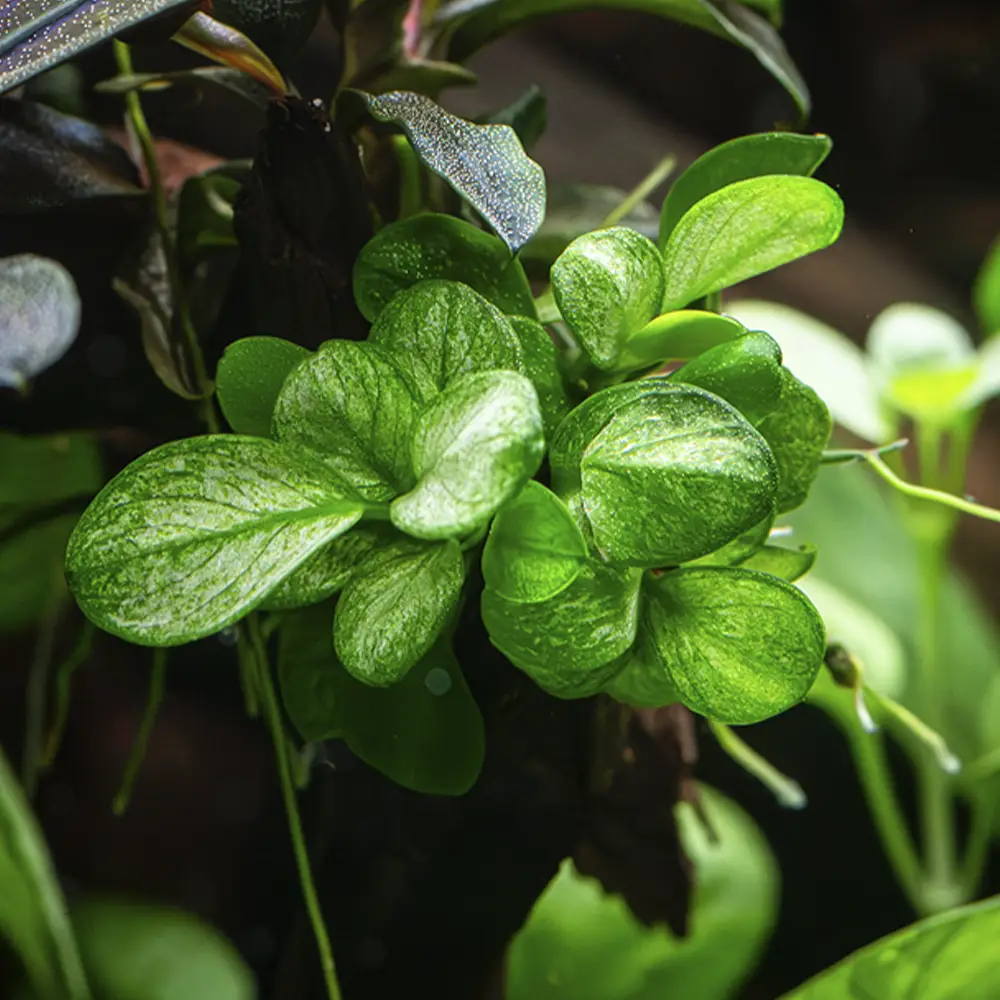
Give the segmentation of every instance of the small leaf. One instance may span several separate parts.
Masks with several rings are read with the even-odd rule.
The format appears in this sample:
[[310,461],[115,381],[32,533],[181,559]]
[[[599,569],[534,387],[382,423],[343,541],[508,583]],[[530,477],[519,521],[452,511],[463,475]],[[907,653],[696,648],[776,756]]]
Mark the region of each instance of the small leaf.
[[831,245],[839,235],[843,221],[843,203],[832,189],[811,178],[788,176],[766,176],[733,183],[697,202],[677,223],[663,249],[666,271],[665,311],[682,307],[700,297],[722,290]]
[[794,582],[809,572],[815,562],[817,553],[815,546],[805,544],[797,549],[791,549],[780,546],[765,545],[739,564],[742,569],[755,570],[773,575],[789,582]]
[[529,285],[521,265],[501,241],[463,220],[444,215],[425,213],[384,226],[363,248],[354,266],[354,291],[359,310],[373,323],[397,293],[427,279],[443,279],[462,282],[478,292],[504,313],[536,316]]
[[562,698],[588,697],[600,691],[621,668],[620,658],[631,646],[635,638],[638,618],[639,574],[633,570],[615,568],[590,560],[571,585],[547,601],[529,604],[510,601],[488,588],[483,591],[481,607],[482,617],[492,643],[513,663],[549,693]]
[[1000,240],[996,240],[991,246],[981,265],[974,282],[972,296],[973,304],[983,335],[990,337],[1000,330]]
[[417,403],[392,354],[374,344],[334,340],[326,342],[317,354],[295,368],[282,385],[274,411],[273,424],[275,435],[280,441],[307,447],[320,454],[326,462],[362,496],[373,501],[388,500],[413,486],[409,449],[411,428],[416,417]]
[[663,669],[640,620],[637,637],[634,646],[625,658],[623,667],[606,688],[605,692],[621,703],[640,708],[660,708],[680,701],[680,695]]
[[715,551],[694,560],[689,561],[684,565],[729,566],[742,564],[768,541],[774,524],[774,516],[770,515]]
[[768,175],[790,175],[811,176],[827,157],[832,149],[832,141],[826,135],[805,135],[786,132],[768,132],[740,137],[712,148],[692,163],[673,184],[665,200],[660,218],[659,245],[663,247],[681,217],[701,199],[737,181]]
[[513,371],[471,373],[457,380],[426,407],[415,425],[412,441],[412,462],[418,481],[411,492],[393,501],[389,510],[394,526],[419,538],[452,538],[483,528],[499,507],[518,492],[536,472],[542,460],[545,445],[537,394],[528,379]]
[[547,331],[535,320],[522,316],[511,316],[509,320],[521,345],[522,353],[521,372],[529,378],[537,391],[546,436],[551,435],[571,407],[559,365],[556,347]]
[[362,515],[363,503],[346,495],[343,486],[318,457],[264,439],[229,435],[182,439],[151,450],[118,474],[101,492],[80,519],[69,542],[66,557],[68,582],[83,612],[104,630],[141,645],[174,646],[207,636],[242,618],[321,546],[347,531]]
[[205,82],[223,88],[244,98],[262,110],[266,109],[273,95],[273,90],[241,71],[227,66],[198,66],[183,70],[137,73],[116,76],[96,84],[93,89],[99,93],[122,94],[134,91],[159,92],[176,86],[191,88],[199,92]]
[[580,573],[588,557],[586,542],[570,512],[558,497],[539,483],[530,481],[520,493],[501,508],[494,520],[482,556],[482,567],[485,584],[500,597],[511,602],[539,603],[551,599],[568,587]]
[[26,254],[0,259],[0,386],[24,390],[30,380],[60,360],[76,339],[80,322],[81,304],[73,278],[59,263],[45,258]]
[[741,337],[745,331],[742,325],[733,318],[708,311],[692,310],[676,310],[656,317],[645,326],[630,335],[618,362],[619,371],[632,371],[653,366],[671,360],[687,360],[713,348]]
[[334,645],[337,655],[348,671],[359,680],[376,687],[385,687],[399,681],[430,649],[450,619],[459,601],[465,571],[461,549],[454,540],[430,545],[406,538],[375,550],[347,583],[338,601],[333,630]]
[[665,674],[689,709],[715,720],[732,724],[752,724],[781,713],[804,699],[821,666],[825,649],[825,632],[818,613],[797,588],[775,577],[738,568],[705,567],[678,570],[644,579],[643,626]]
[[216,392],[222,412],[233,431],[239,434],[267,437],[271,434],[272,415],[281,388],[289,374],[298,365],[313,354],[301,346],[282,339],[270,337],[250,337],[236,341],[227,347],[219,363],[216,376]]
[[292,615],[282,624],[279,665],[282,698],[292,722],[307,741],[339,737],[363,761],[403,787],[429,795],[462,795],[472,787],[481,771],[485,751],[484,722],[448,642],[442,638],[399,682],[387,688],[374,688],[353,678],[336,658],[331,645],[331,609],[327,605]]
[[664,291],[663,261],[655,245],[645,237],[628,228],[619,226],[584,235],[575,240],[554,263],[551,276],[556,301],[563,317],[595,365],[604,369],[615,369],[631,333],[641,329],[658,314]]
[[377,97],[362,94],[370,113],[380,120],[394,123],[403,129],[417,153],[428,167],[446,181],[479,212],[514,253],[530,240],[541,224],[545,211],[545,178],[541,167],[526,155],[513,129],[504,125],[477,125],[449,113],[424,96],[412,92],[396,91]]
[[251,176],[249,161],[232,161],[189,178],[183,184],[177,199],[177,249],[182,268],[194,270],[201,261],[222,250],[234,250],[239,246],[233,227],[234,205],[240,192]]
[[480,295],[467,286],[453,281],[427,280],[397,294],[387,309],[383,310],[371,331],[370,341],[390,350],[411,378],[423,400],[430,399],[460,375],[497,369],[520,370],[523,364],[520,343],[511,325],[501,313]]
[[526,151],[537,143],[546,130],[548,118],[548,102],[545,94],[538,85],[532,84],[508,106],[492,114],[486,119],[487,123],[497,125],[507,125],[513,128]]

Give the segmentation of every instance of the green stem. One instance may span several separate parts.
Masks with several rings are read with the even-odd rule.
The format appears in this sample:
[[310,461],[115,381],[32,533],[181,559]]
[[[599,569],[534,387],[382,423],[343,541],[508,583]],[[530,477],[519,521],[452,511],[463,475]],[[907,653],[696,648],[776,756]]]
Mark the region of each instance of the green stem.
[[74,647],[58,669],[56,676],[56,688],[54,716],[40,761],[41,769],[48,769],[53,765],[61,746],[68,719],[73,674],[90,656],[96,629],[89,620],[85,620],[83,628]]
[[113,801],[112,808],[115,815],[122,816],[127,809],[130,802],[135,782],[147,752],[149,742],[164,695],[167,649],[158,648],[153,650],[153,659],[147,703],[127,762],[120,789]]
[[773,793],[779,804],[786,808],[801,809],[807,805],[807,797],[799,784],[782,773],[756,751],[742,740],[728,725],[712,720],[706,720],[721,749],[743,769],[758,780]]
[[962,899],[972,899],[977,895],[981,883],[989,847],[993,839],[997,809],[997,796],[994,789],[992,794],[979,789],[971,801],[971,826],[959,872],[958,880],[961,887]]
[[257,685],[262,701],[275,750],[281,787],[292,844],[304,900],[318,949],[327,993],[329,1000],[341,1000],[342,996],[338,982],[332,948],[313,880],[308,853],[297,804],[294,778],[276,693],[272,682],[267,654],[256,617],[252,614],[247,621],[247,630],[255,657]]
[[421,166],[408,139],[404,136],[392,136],[392,142],[399,173],[399,219],[406,219],[420,212],[423,207],[423,196]]
[[25,793],[29,800],[34,798],[42,756],[46,710],[46,697],[51,669],[57,627],[62,606],[62,583],[52,597],[38,631],[32,660],[29,671],[26,690],[24,746],[22,764],[22,781]]
[[627,194],[625,198],[602,222],[601,228],[615,225],[624,218],[666,181],[673,171],[676,165],[676,157],[670,154],[657,163],[647,176]]

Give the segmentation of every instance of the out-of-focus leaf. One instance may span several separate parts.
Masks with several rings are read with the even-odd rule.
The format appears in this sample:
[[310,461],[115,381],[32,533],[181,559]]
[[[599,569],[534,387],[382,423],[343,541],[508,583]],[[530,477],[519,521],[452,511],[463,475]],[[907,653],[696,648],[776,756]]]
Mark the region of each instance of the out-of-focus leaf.
[[243,33],[280,65],[285,65],[301,51],[315,27],[323,6],[323,0],[213,0],[211,7],[213,16],[225,24]]
[[539,140],[546,130],[548,117],[548,104],[546,96],[539,86],[532,84],[517,98],[510,104],[484,119],[485,123],[507,125],[513,128],[525,149],[529,149]]
[[981,265],[973,287],[973,305],[983,333],[988,337],[1000,331],[1000,240],[997,240],[991,247]]
[[238,245],[233,228],[233,202],[249,176],[250,164],[246,161],[234,161],[188,179],[180,190],[177,209],[177,244],[182,265],[191,266],[200,256],[219,248],[234,248]]
[[117,76],[96,84],[94,90],[103,93],[126,93],[136,90],[152,92],[165,90],[175,86],[188,86],[198,88],[203,83],[211,83],[240,95],[259,107],[265,108],[272,95],[272,90],[242,71],[226,66],[198,66],[190,69],[174,71],[139,73]]
[[61,265],[49,259],[32,255],[19,255],[0,259],[0,387],[24,389],[29,381],[57,362],[66,352],[76,338],[80,322],[81,303],[72,277]]

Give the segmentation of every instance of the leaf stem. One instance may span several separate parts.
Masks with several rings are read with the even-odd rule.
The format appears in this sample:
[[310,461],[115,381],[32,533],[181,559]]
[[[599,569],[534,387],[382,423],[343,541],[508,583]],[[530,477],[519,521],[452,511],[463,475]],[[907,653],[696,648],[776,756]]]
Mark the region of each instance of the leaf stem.
[[676,167],[676,158],[673,154],[669,154],[659,161],[644,179],[639,182],[626,196],[622,202],[605,217],[600,228],[612,226],[616,224],[624,218],[666,181]]
[[55,642],[56,632],[62,608],[62,585],[60,580],[49,599],[49,603],[39,627],[27,681],[25,703],[25,729],[22,765],[22,783],[28,800],[34,799],[42,755],[43,734],[46,712],[46,698]]
[[56,687],[54,716],[40,761],[41,768],[47,770],[52,766],[60,750],[68,719],[73,674],[90,656],[96,629],[90,619],[86,619],[77,641],[72,650],[59,666],[56,676]]
[[112,810],[117,817],[124,815],[130,802],[135,782],[147,752],[149,742],[164,695],[167,652],[166,648],[156,648],[153,652],[153,659],[147,703],[127,762],[120,789],[113,801]]
[[734,762],[759,781],[772,792],[781,806],[791,809],[803,809],[807,804],[807,796],[799,784],[785,775],[745,742],[728,726],[708,718],[708,724],[720,747]]
[[281,787],[292,844],[304,900],[318,949],[327,993],[329,1000],[342,1000],[331,943],[325,924],[312,875],[308,853],[297,804],[294,776],[289,757],[287,744],[276,693],[272,682],[267,654],[256,615],[251,615],[247,620],[247,631],[256,661],[257,686],[274,745]]

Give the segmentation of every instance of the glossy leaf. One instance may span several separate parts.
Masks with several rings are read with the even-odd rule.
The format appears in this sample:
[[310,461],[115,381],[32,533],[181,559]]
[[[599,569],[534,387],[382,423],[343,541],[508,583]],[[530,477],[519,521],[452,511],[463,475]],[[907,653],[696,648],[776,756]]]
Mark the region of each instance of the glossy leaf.
[[493,645],[545,690],[559,698],[589,697],[601,690],[621,668],[620,658],[631,646],[635,638],[638,618],[639,574],[634,570],[616,568],[591,560],[569,586],[547,601],[529,604],[510,601],[488,588],[483,591],[481,607],[483,620]]
[[521,371],[533,384],[537,392],[545,431],[547,437],[553,433],[561,420],[569,411],[570,405],[558,360],[556,347],[548,332],[535,320],[522,316],[511,316],[510,322],[521,345],[522,359]]
[[494,520],[482,556],[483,575],[486,586],[506,601],[532,603],[547,601],[566,589],[579,575],[588,558],[586,543],[572,515],[559,498],[540,483],[530,481],[521,492],[501,508]]
[[483,764],[485,745],[483,720],[448,642],[443,638],[397,683],[387,688],[375,688],[354,678],[337,659],[330,644],[331,612],[328,605],[292,615],[282,624],[279,657],[279,673],[283,703],[294,725],[306,740],[341,738],[361,760],[402,786],[430,795],[462,795],[475,783]]
[[619,371],[632,371],[653,366],[671,360],[685,360],[695,357],[703,352],[741,337],[745,332],[743,326],[733,318],[708,311],[694,310],[677,310],[658,316],[629,336],[618,362]]
[[679,940],[661,925],[646,927],[636,919],[621,896],[607,894],[597,880],[580,876],[568,860],[536,903],[526,923],[511,944],[507,975],[509,1000],[665,1000],[670,996],[692,1000],[729,1000],[748,976],[762,953],[779,912],[779,871],[777,861],[753,820],[731,800],[703,784],[697,788],[703,819],[687,801],[675,807],[682,844],[695,872],[687,937]]
[[428,280],[396,295],[390,305],[381,313],[370,334],[370,341],[391,351],[412,380],[422,399],[429,400],[460,375],[497,369],[520,370],[523,363],[521,347],[513,328],[504,316],[480,295],[465,285],[452,281]]
[[597,231],[575,239],[553,264],[551,278],[556,301],[563,317],[594,364],[603,369],[615,369],[630,334],[644,327],[659,311],[664,291],[663,259],[652,242],[633,230],[621,226]]
[[312,352],[287,340],[271,337],[251,337],[236,341],[227,347],[219,363],[216,376],[216,393],[222,412],[233,431],[239,434],[267,437],[271,434],[272,417],[281,387],[292,370],[299,364],[312,356]]
[[449,113],[426,97],[412,92],[397,91],[378,96],[362,95],[371,114],[382,121],[391,122],[403,129],[417,153],[429,169],[440,176],[486,220],[513,253],[529,241],[541,224],[545,211],[545,177],[541,167],[526,155],[514,130],[506,125],[477,125]]
[[0,387],[24,390],[32,379],[56,363],[68,350],[76,338],[80,324],[81,302],[73,279],[63,266],[47,258],[26,254],[0,259]]
[[766,176],[735,182],[697,202],[677,223],[663,249],[666,272],[664,311],[682,307],[700,297],[722,290],[831,245],[839,235],[843,221],[843,203],[832,189],[811,178],[788,176]]
[[363,248],[354,267],[354,291],[359,310],[373,323],[397,293],[427,279],[445,279],[464,283],[478,292],[504,313],[535,316],[535,309],[527,279],[520,263],[501,241],[463,220],[445,215],[425,213],[384,226]]
[[175,441],[148,452],[116,476],[101,492],[77,523],[66,554],[68,583],[84,613],[106,631],[142,645],[173,646],[212,634],[248,613],[315,551],[346,531],[362,516],[363,504],[355,497],[346,496],[344,488],[319,458],[263,439],[237,436],[208,436]]
[[458,537],[484,527],[499,507],[520,491],[541,465],[545,444],[537,394],[528,379],[514,372],[497,371],[469,374],[457,380],[422,411],[413,431],[411,456],[417,482],[412,491],[396,499],[390,506],[391,523],[408,534],[429,539]]
[[988,337],[1000,330],[1000,240],[993,243],[982,263],[975,279],[972,296],[973,304],[982,332]]
[[465,573],[461,548],[453,541],[431,544],[402,539],[374,550],[348,581],[338,601],[333,632],[335,650],[344,667],[359,680],[376,687],[384,687],[398,682],[428,651],[441,633],[458,604]]
[[773,545],[764,545],[739,564],[742,569],[759,571],[773,575],[790,582],[794,582],[809,572],[816,560],[817,551],[814,545],[804,545],[794,549]]
[[721,722],[743,725],[765,720],[804,700],[823,662],[826,636],[821,618],[799,589],[775,577],[739,568],[706,567],[675,570],[657,577],[647,574],[643,587],[643,626],[662,669],[686,706],[698,713]]
[[751,178],[769,175],[790,175],[811,176],[827,157],[832,149],[832,141],[826,135],[807,135],[785,132],[766,132],[740,137],[714,147],[694,161],[673,184],[664,202],[660,220],[659,243],[662,248],[682,216],[700,200],[730,184]]
[[410,488],[414,481],[409,453],[410,433],[419,407],[392,354],[374,344],[334,340],[325,343],[317,354],[295,368],[282,385],[273,415],[274,434],[280,441],[308,447],[322,456],[332,469],[364,497],[372,501],[387,500]]

